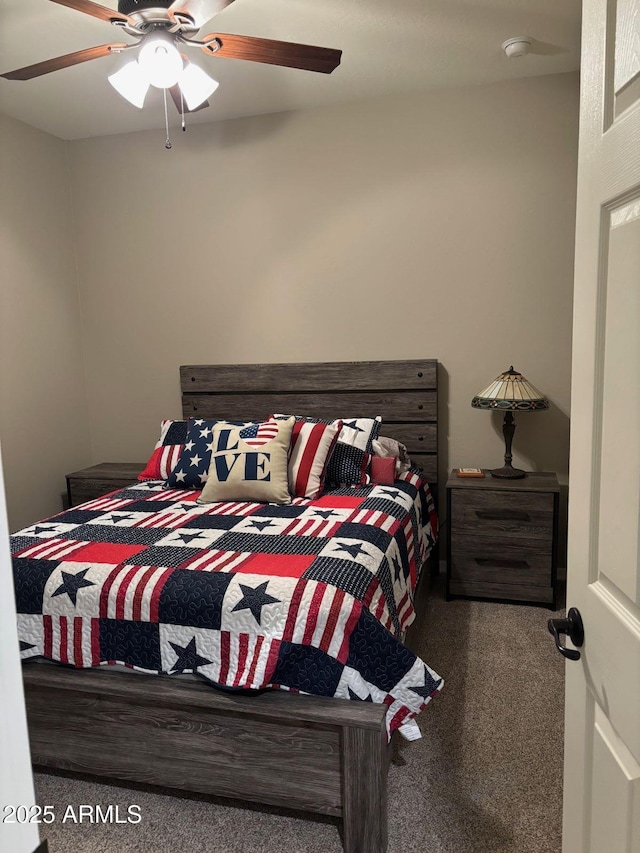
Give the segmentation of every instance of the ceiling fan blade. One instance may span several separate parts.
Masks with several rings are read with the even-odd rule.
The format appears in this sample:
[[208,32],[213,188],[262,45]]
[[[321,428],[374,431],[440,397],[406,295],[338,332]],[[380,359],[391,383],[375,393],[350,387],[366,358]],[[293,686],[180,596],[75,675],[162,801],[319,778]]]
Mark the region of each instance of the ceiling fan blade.
[[109,55],[114,49],[124,49],[127,45],[123,43],[117,43],[98,46],[78,51],[8,72],[0,76],[10,80],[26,80],[41,76],[61,69],[94,59]]
[[235,1],[233,0],[175,0],[169,8],[169,12],[173,15],[181,12],[194,20],[195,25],[199,28],[221,11]]
[[52,0],[50,1],[92,16],[100,19],[108,23],[114,20],[121,20],[129,23],[133,23],[127,16],[122,14],[115,10],[95,3],[90,0]]
[[312,71],[329,74],[339,65],[342,51],[333,49],[247,36],[221,33],[212,33],[203,37],[202,49],[205,53],[222,57],[240,59]]
[[[175,86],[168,88],[175,106],[179,114],[182,114],[182,110],[183,104],[181,100],[181,93],[178,83]],[[206,100],[201,104],[191,111],[188,107],[183,98],[184,104],[184,112],[185,114],[197,112],[210,106],[209,100]]]

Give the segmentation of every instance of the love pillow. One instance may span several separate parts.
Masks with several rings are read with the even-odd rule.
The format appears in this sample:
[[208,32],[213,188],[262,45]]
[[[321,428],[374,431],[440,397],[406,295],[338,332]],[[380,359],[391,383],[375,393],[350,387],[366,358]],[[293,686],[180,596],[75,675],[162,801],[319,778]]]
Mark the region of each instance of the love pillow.
[[287,474],[289,449],[295,419],[292,417],[284,421],[272,419],[265,422],[250,424],[242,427],[220,422],[214,427],[211,440],[211,461],[205,486],[197,502],[206,503],[222,501],[253,501],[267,503],[287,504],[291,501]]

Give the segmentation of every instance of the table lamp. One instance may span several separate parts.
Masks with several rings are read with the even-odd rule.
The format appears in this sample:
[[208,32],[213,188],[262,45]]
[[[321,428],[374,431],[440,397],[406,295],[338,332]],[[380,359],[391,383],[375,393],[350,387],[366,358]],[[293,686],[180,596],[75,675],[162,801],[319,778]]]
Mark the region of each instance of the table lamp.
[[481,409],[504,410],[503,434],[505,439],[504,467],[489,471],[493,477],[504,479],[518,479],[526,477],[526,471],[512,467],[511,445],[515,430],[514,411],[541,411],[549,408],[549,400],[510,365],[509,370],[499,375],[491,384],[472,399],[472,407]]

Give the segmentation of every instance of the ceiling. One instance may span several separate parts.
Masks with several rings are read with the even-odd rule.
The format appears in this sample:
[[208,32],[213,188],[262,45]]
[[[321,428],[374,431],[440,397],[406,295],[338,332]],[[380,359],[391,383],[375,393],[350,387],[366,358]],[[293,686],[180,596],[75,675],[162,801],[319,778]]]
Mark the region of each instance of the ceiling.
[[[292,110],[353,100],[436,88],[481,84],[522,77],[568,72],[579,68],[580,22],[581,0],[306,0],[236,0],[201,29],[199,36],[212,31],[256,36],[343,49],[342,64],[330,75],[209,56],[190,48],[190,57],[221,83],[211,99],[211,107],[188,117],[189,123]],[[25,82],[0,79],[0,111],[62,138],[71,139],[163,127],[164,119],[161,91],[152,89],[142,111],[127,103],[109,84],[106,76],[125,62],[123,56],[109,56]],[[6,71],[91,46],[130,39],[109,24],[46,0],[0,0],[0,71]],[[505,39],[525,34],[534,40],[529,56],[508,60],[500,47]],[[117,0],[98,0],[102,4],[117,9]],[[172,109],[171,124],[178,124],[178,114]]]

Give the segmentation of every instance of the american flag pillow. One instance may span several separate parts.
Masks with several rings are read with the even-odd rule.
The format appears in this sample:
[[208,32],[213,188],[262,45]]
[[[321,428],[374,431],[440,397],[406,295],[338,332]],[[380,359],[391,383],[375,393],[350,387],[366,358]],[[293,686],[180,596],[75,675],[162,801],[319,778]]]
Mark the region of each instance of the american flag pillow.
[[[212,441],[213,429],[223,421],[201,418],[188,418],[185,439],[178,458],[167,479],[167,486],[171,489],[202,489],[207,480],[208,472],[211,463]],[[246,422],[227,421],[237,426],[249,426]]]
[[[333,451],[342,427],[342,421],[338,420],[328,423],[302,418],[296,418],[293,429],[288,467],[289,487],[293,496],[313,499],[319,496],[323,489],[327,465]],[[277,419],[285,419],[289,416],[277,415]]]
[[170,419],[162,419],[160,437],[157,442],[144,470],[138,477],[138,481],[151,480],[166,480],[177,463],[179,457],[186,439],[187,421],[177,421]]

